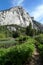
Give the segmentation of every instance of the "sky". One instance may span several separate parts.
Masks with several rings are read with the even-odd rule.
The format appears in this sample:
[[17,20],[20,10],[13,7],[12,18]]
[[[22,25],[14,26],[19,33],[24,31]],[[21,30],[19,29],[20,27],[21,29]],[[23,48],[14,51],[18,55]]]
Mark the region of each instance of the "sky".
[[43,24],[43,0],[0,0],[0,10],[3,10],[8,9],[15,6],[22,6],[30,15],[30,16],[34,17],[35,20]]

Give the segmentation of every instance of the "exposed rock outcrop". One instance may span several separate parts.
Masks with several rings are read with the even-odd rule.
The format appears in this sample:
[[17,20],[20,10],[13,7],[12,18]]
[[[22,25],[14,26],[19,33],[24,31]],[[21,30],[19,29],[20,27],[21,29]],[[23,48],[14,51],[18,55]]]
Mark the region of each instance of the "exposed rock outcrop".
[[9,25],[14,24],[24,27],[28,26],[30,22],[32,24],[32,28],[39,29],[43,30],[43,25],[42,25],[36,21],[32,19],[34,19],[35,18],[31,18],[29,14],[20,6],[16,6],[16,7],[11,8],[7,10],[1,11],[0,12],[0,25]]

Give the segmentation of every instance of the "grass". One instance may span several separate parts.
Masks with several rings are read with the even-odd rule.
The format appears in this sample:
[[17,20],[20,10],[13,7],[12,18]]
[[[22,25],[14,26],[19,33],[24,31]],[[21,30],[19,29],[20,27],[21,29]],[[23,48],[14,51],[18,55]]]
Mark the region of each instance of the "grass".
[[43,65],[43,45],[41,44],[39,44],[38,47],[41,59]]
[[13,38],[6,38],[0,39],[0,48],[7,48],[17,45],[26,44],[24,43],[32,44],[30,43],[34,44],[35,42],[35,40],[30,37],[26,36],[21,36],[15,39]]
[[0,49],[0,65],[23,65],[28,58],[30,60],[33,52],[34,50],[34,44],[31,43],[30,45],[27,41],[26,43],[19,45],[14,46],[7,49]]
[[43,34],[41,34],[35,37],[35,38],[39,43],[43,44]]
[[[8,37],[11,36],[10,33],[12,34],[12,32],[9,32],[9,30],[4,29],[4,32],[3,31],[3,30],[0,32],[0,61],[0,65],[22,65],[26,62],[24,61],[27,61],[28,58],[30,60],[33,52],[35,48],[34,45],[35,44],[39,45],[38,46],[38,47],[40,54],[40,55],[43,60],[43,34],[41,34],[37,36],[34,37],[36,38],[32,38],[28,36],[24,35],[19,34],[21,35],[20,36],[16,38]],[[2,32],[3,32],[2,34],[1,32]],[[5,30],[6,30],[6,31],[5,32]],[[22,32],[23,32],[23,31],[22,30]]]
[[35,40],[39,42],[38,47],[38,51],[39,49],[40,57],[43,65],[43,34],[41,34],[37,36],[36,35]]
[[[0,43],[1,48],[0,49],[0,65],[23,65],[27,60],[28,58],[29,62],[32,56],[32,52],[33,53],[35,47],[34,46],[35,40],[29,37],[25,36],[24,37],[22,36],[18,37],[20,38],[16,38],[16,40],[12,39],[8,39],[10,40],[6,39],[8,42],[5,41],[4,41],[5,39],[3,41],[1,39],[2,42]],[[16,41],[16,43],[19,43],[17,44],[16,45],[15,47],[15,42],[14,43],[13,45],[13,41]],[[20,42],[20,39],[22,41],[23,40],[24,41],[25,39],[25,42]],[[1,43],[3,42],[6,42],[5,43]],[[10,42],[9,44],[9,40]],[[11,44],[11,42],[12,42],[12,43]]]
[[1,39],[0,44],[0,48],[6,48],[17,45],[17,41],[15,41],[15,40],[11,38],[12,39],[7,40],[9,39],[5,39],[2,41]]

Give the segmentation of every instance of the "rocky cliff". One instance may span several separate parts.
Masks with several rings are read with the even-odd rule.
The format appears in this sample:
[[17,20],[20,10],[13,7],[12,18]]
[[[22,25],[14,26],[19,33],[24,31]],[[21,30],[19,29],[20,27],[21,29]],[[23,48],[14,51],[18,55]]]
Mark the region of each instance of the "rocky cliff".
[[22,7],[18,6],[17,7],[11,8],[7,10],[3,11],[0,11],[0,24],[2,25],[15,24],[22,26],[26,26],[30,24],[28,23],[32,23],[31,17],[30,16]]
[[15,24],[20,26],[25,27],[29,25],[29,23],[31,23],[33,28],[38,29],[43,29],[43,25],[40,24],[40,26],[38,22],[33,20],[27,12],[20,6],[16,6],[16,7],[11,8],[7,10],[1,11],[0,12],[0,25],[9,25],[14,24],[15,26]]

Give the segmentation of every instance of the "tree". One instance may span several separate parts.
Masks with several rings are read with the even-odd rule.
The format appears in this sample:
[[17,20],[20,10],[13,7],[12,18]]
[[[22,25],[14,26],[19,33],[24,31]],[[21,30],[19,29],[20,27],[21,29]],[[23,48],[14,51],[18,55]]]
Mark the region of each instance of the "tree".
[[19,37],[19,35],[18,31],[13,31],[13,35],[12,33],[13,38],[15,38]]
[[37,34],[37,30],[32,28],[31,22],[28,27],[27,25],[26,32],[26,34],[30,36],[35,36]]
[[31,36],[32,26],[30,22],[29,26],[27,26],[26,30],[26,34],[30,36]]

